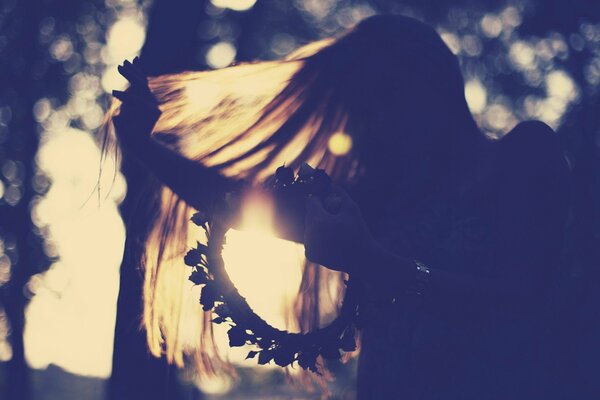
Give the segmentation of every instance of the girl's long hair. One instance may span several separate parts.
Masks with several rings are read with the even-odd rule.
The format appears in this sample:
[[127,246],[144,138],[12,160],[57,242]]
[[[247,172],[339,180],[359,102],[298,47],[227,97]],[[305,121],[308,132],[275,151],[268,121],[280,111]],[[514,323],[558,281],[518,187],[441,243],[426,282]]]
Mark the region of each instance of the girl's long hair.
[[[162,113],[153,132],[155,138],[188,158],[219,169],[223,175],[256,183],[260,182],[273,173],[276,167],[285,164],[296,169],[303,162],[326,169],[337,180],[349,179],[355,166],[353,155],[335,156],[329,152],[327,144],[332,134],[344,131],[345,117],[343,110],[336,103],[331,88],[316,81],[324,78],[313,68],[306,68],[308,56],[331,44],[333,40],[323,40],[304,47],[285,60],[243,64],[220,70],[200,72],[187,72],[148,78],[150,89],[157,99]],[[193,354],[197,371],[205,376],[232,371],[213,340],[211,313],[202,311],[197,299],[191,299],[186,281],[189,270],[183,265],[183,256],[200,232],[188,232],[190,216],[195,212],[167,187],[160,187],[160,206],[145,244],[145,250],[141,260],[144,272],[143,295],[144,299],[143,326],[147,334],[148,347],[154,356],[166,356],[167,360],[181,366],[188,355]],[[332,294],[331,285],[340,282],[339,273],[329,272],[307,262],[296,305],[292,311],[296,321],[290,321],[291,327],[305,331],[313,330],[320,321],[319,293]],[[104,154],[115,150],[114,129],[110,120],[118,111],[118,102],[114,102],[109,111],[102,144]],[[152,204],[139,202],[135,213],[151,215]],[[337,298],[329,298],[330,305],[337,304]]]
[[[462,77],[456,59],[432,29],[412,19],[400,17],[373,17],[339,38],[322,40],[303,47],[284,60],[242,64],[220,70],[200,72],[186,72],[149,78],[149,86],[159,103],[162,114],[154,130],[155,138],[188,158],[219,169],[223,175],[252,182],[261,182],[283,164],[296,168],[303,162],[323,168],[338,182],[357,182],[370,167],[373,174],[383,174],[390,165],[398,166],[398,154],[409,156],[405,148],[410,145],[442,150],[431,157],[447,153],[449,140],[443,137],[432,137],[433,133],[459,120],[472,122],[464,97]],[[165,355],[168,361],[182,366],[186,354],[194,353],[198,371],[204,376],[231,370],[214,344],[210,312],[203,313],[196,299],[192,300],[185,284],[188,271],[181,260],[196,236],[188,231],[191,209],[167,187],[161,187],[159,196],[160,208],[154,219],[141,262],[144,269],[144,304],[143,323],[150,351],[157,356]],[[295,319],[291,326],[302,331],[313,330],[321,321],[321,311],[334,308],[343,292],[342,276],[307,262],[293,312]],[[420,136],[410,130],[412,123],[423,116],[401,110],[422,101],[439,110],[438,117],[419,123],[427,131]],[[328,142],[338,131],[350,135],[354,145],[348,153],[338,156],[328,150]],[[113,135],[110,119],[118,110],[118,103],[114,103],[109,111],[103,145],[105,153],[110,151]],[[378,197],[376,182],[362,191]],[[449,107],[438,107],[438,104],[453,104]],[[190,326],[198,333],[190,335]]]

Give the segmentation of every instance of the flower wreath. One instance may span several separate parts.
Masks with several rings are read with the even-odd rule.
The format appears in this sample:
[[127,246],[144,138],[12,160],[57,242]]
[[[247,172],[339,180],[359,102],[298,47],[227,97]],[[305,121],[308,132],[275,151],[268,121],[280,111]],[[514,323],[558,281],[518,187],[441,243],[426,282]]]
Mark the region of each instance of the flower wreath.
[[[200,301],[204,311],[211,311],[217,316],[211,321],[217,324],[226,323],[230,325],[228,332],[229,344],[232,348],[249,344],[254,346],[254,350],[249,351],[246,359],[257,359],[260,365],[267,364],[272,360],[279,366],[284,367],[290,365],[296,361],[300,367],[319,374],[317,366],[317,359],[319,355],[327,359],[340,359],[341,351],[350,352],[356,350],[355,337],[357,310],[356,291],[351,279],[345,282],[347,287],[339,314],[329,325],[306,333],[292,333],[273,327],[255,313],[233,284],[225,268],[222,253],[226,233],[230,227],[230,221],[221,211],[210,215],[198,212],[190,220],[195,224],[203,228],[206,234],[206,245],[198,242],[196,247],[188,251],[184,258],[184,263],[192,268],[192,272],[188,279],[196,285],[202,285]],[[285,167],[279,167],[270,186],[280,193],[291,193],[306,192],[306,188],[314,188],[320,178],[324,180],[324,171],[316,170],[304,164],[295,178],[292,169]],[[226,197],[223,202],[226,208],[232,208]]]

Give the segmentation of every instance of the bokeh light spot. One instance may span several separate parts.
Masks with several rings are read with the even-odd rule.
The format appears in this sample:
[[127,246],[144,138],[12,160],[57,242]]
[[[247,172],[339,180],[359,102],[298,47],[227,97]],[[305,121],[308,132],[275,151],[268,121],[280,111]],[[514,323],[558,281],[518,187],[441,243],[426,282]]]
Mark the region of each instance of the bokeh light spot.
[[502,20],[496,16],[492,14],[486,14],[482,19],[480,23],[481,29],[485,36],[491,38],[495,38],[499,36],[502,31],[503,27]]
[[471,111],[472,112],[477,114],[483,112],[487,104],[487,91],[480,81],[476,79],[468,81],[465,85],[465,96],[468,104]]
[[6,254],[0,254],[0,286],[4,284],[9,281],[11,273],[11,261],[8,255]]
[[207,64],[213,68],[222,68],[227,66],[231,64],[235,59],[236,53],[236,49],[231,43],[227,42],[219,42],[211,47],[208,51],[206,55],[206,60]]
[[42,122],[48,118],[52,109],[50,101],[46,98],[42,98],[36,102],[33,109],[34,116],[37,122]]
[[226,8],[237,11],[244,11],[248,10],[254,6],[257,0],[211,0],[211,3],[216,7],[222,8]]
[[514,65],[519,69],[531,69],[535,67],[535,53],[533,47],[529,43],[522,41],[515,41],[510,47],[509,56]]
[[452,52],[452,53],[456,55],[460,53],[461,49],[461,42],[457,35],[447,32],[442,32],[440,35],[443,40]]
[[144,27],[134,18],[126,17],[119,20],[112,25],[108,32],[107,37],[108,63],[117,63],[137,53],[141,48],[145,39],[145,34]]
[[286,33],[278,33],[274,35],[274,36],[271,42],[271,48],[274,53],[278,56],[285,56],[295,49],[296,45],[297,45],[296,41],[294,37]]
[[486,109],[485,114],[485,122],[487,123],[488,127],[496,131],[504,131],[509,127],[509,123],[511,119],[512,115],[510,111],[507,107],[502,104],[494,104]]
[[12,356],[12,349],[10,345],[6,339],[9,333],[9,329],[8,320],[4,310],[0,307],[0,362],[5,362],[11,360]]
[[480,40],[477,36],[473,35],[464,35],[462,42],[462,47],[467,55],[473,57],[479,56],[482,51],[482,45]]
[[547,75],[546,80],[547,91],[549,96],[564,99],[568,101],[573,99],[576,95],[576,88],[575,84],[571,78],[566,72],[560,70],[556,70],[551,72]]
[[68,36],[59,36],[52,44],[50,47],[50,53],[53,58],[58,61],[65,61],[70,58],[74,51],[72,42]]
[[351,150],[352,146],[352,138],[347,134],[343,132],[337,132],[331,136],[328,142],[328,148],[331,153],[337,156],[341,156],[347,154]]

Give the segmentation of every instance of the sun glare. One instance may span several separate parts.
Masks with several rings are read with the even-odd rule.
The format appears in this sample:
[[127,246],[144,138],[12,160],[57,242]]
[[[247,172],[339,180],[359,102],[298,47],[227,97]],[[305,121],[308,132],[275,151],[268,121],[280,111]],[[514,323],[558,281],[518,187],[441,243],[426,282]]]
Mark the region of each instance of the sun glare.
[[[242,228],[238,230],[231,230],[227,233],[223,256],[228,274],[241,295],[245,297],[254,311],[273,326],[280,329],[293,329],[286,325],[286,311],[292,307],[295,296],[299,288],[304,258],[304,250],[300,244],[277,238],[274,233],[274,219],[272,206],[266,197],[254,194],[244,200]],[[243,361],[248,350],[235,348],[226,351],[233,362],[254,366],[255,362]],[[223,341],[223,348],[227,348],[225,333],[220,336]]]
[[[304,248],[299,244],[277,238],[274,233],[275,222],[272,205],[267,197],[254,193],[243,200],[242,223],[240,229],[231,229],[226,235],[226,242],[222,253],[226,270],[236,288],[256,313],[271,325],[279,329],[295,330],[295,326],[288,326],[286,318],[292,307],[301,282],[304,257]],[[228,324],[213,325],[215,340],[221,354],[233,363],[247,367],[272,369],[277,368],[274,364],[257,366],[255,360],[246,360],[248,347],[229,347],[227,334]],[[200,378],[196,383],[205,393],[222,394],[230,390],[233,383],[229,377]],[[191,321],[183,321],[184,342],[195,343],[196,338],[189,336],[198,334],[197,326]],[[185,302],[198,302],[198,289],[187,286],[192,290],[186,291]]]
[[284,310],[297,291],[300,283],[303,248],[298,244],[275,237],[273,208],[267,197],[255,193],[245,198],[243,207],[242,226],[240,230],[230,230],[227,235],[227,243],[224,248],[223,255],[227,270],[233,282],[257,313],[278,328],[285,329]]

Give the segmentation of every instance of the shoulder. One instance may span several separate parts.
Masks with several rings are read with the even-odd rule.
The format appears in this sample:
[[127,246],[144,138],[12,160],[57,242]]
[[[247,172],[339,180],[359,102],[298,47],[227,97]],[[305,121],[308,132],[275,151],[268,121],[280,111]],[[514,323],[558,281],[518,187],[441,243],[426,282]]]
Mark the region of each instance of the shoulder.
[[554,166],[560,168],[567,168],[567,162],[555,131],[546,124],[540,121],[533,120],[520,123],[502,138],[499,142],[500,151],[503,157],[503,161],[508,166],[513,165],[520,168],[527,166],[534,169],[541,168],[545,169],[550,166]]
[[541,121],[533,120],[531,121],[525,121],[520,123],[516,126],[500,140],[501,146],[506,152],[512,152],[517,153],[514,155],[523,154],[531,154],[532,152],[539,155],[549,153],[561,153],[557,135],[553,129]]

